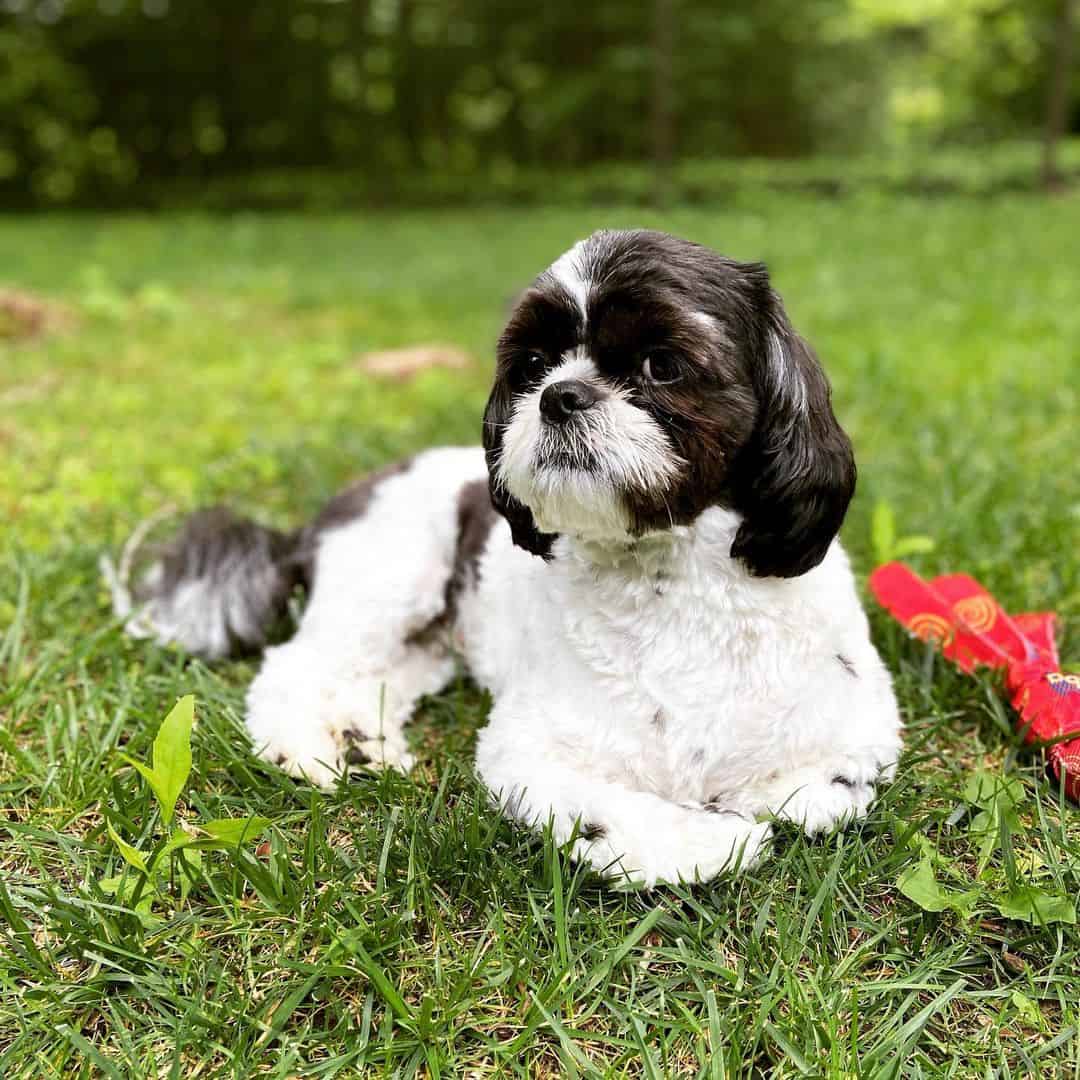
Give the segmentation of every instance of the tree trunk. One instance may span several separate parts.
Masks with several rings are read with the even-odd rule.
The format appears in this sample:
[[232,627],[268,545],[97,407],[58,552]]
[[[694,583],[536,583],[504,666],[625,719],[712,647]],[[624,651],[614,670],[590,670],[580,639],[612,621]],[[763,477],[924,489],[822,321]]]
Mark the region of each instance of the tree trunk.
[[1042,172],[1043,187],[1048,191],[1058,190],[1064,183],[1058,167],[1057,158],[1058,145],[1065,132],[1068,107],[1074,29],[1073,24],[1075,0],[1059,0],[1059,8],[1056,21],[1053,63],[1050,80],[1045,121]]
[[674,100],[675,0],[654,0],[653,53],[653,86],[651,116],[651,137],[654,172],[654,200],[659,205],[667,204],[671,195],[671,174],[674,155]]

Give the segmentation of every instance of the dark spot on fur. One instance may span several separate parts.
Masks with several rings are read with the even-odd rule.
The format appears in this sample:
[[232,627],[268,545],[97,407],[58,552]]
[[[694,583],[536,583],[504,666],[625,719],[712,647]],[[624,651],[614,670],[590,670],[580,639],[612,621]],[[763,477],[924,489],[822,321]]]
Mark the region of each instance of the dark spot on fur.
[[492,503],[487,481],[479,480],[465,485],[459,492],[457,503],[457,535],[453,568],[445,586],[443,610],[427,624],[411,634],[407,640],[412,644],[426,644],[443,632],[455,619],[462,592],[476,580],[478,563],[494,526],[498,521],[498,515]]
[[851,660],[841,653],[836,653],[835,657],[837,661],[852,678],[859,678],[858,672]]
[[837,775],[832,778],[831,783],[852,789],[857,786],[855,781],[850,778],[841,775]]
[[345,760],[348,765],[364,765],[369,764],[372,760],[370,756],[360,748],[354,746],[347,751],[345,755]]
[[[497,345],[496,377],[484,413],[482,435],[489,475],[490,497],[495,508],[508,522],[514,544],[545,559],[550,558],[555,535],[540,531],[529,508],[511,496],[497,479],[496,472],[503,448],[503,433],[510,420],[517,396],[526,392],[543,379],[550,366],[567,350],[577,344],[582,332],[582,315],[572,297],[549,277],[542,275],[518,299]],[[541,363],[530,362],[530,357],[541,357]]]
[[721,805],[713,800],[705,803],[703,807],[704,811],[711,814],[729,816],[736,816],[748,821],[749,819],[738,811]]
[[605,837],[607,830],[603,825],[592,822],[588,822],[582,824],[580,836],[589,841],[594,841]]
[[705,750],[702,748],[698,748],[693,751],[690,759],[692,766],[700,766],[705,761]]
[[343,729],[342,736],[346,742],[360,742],[368,740],[368,736],[361,730],[354,728]]
[[284,766],[287,761],[287,756],[283,753],[281,753],[276,756],[275,760],[275,764],[280,767]]
[[488,485],[485,481],[479,480],[465,485],[459,493],[457,509],[457,539],[453,572],[447,587],[448,599],[447,607],[452,609],[460,593],[476,575],[479,560],[487,544],[491,531],[497,520],[497,513],[492,502]]
[[662,709],[657,709],[652,720],[652,723],[657,732],[663,733],[666,729],[667,719],[665,714]]

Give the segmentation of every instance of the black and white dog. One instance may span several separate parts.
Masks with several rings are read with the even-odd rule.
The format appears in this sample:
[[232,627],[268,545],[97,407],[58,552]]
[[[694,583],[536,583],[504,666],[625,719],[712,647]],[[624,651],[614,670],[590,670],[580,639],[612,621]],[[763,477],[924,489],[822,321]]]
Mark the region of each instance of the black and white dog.
[[771,815],[794,821],[812,833],[866,813],[879,777],[891,775],[900,747],[900,723],[889,676],[872,644],[847,558],[835,538],[856,484],[852,447],[831,412],[829,386],[811,350],[792,328],[762,265],[737,263],[700,246],[655,231],[599,232],[561,256],[519,299],[501,337],[481,448],[430,449],[339,494],[308,527],[284,535],[214,509],[196,514],[139,581],[127,628],[209,658],[260,645],[296,583],[306,584],[310,599],[295,638],[269,650],[247,696],[247,723],[258,752],[290,772],[324,786],[355,765],[411,767],[403,730],[418,699],[446,684],[461,653],[474,677],[493,692],[494,706],[476,747],[478,772],[508,814],[533,825],[552,820],[557,838],[599,870],[645,881],[705,878],[758,857],[769,836]]

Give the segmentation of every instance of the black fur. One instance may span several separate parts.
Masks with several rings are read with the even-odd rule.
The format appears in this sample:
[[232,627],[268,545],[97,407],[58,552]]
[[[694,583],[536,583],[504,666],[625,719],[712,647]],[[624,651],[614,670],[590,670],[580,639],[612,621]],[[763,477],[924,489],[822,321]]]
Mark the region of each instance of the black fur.
[[[828,383],[811,350],[794,331],[762,265],[736,262],[701,246],[657,232],[596,233],[578,254],[590,284],[585,320],[556,278],[543,273],[520,298],[499,341],[495,382],[485,411],[484,440],[494,505],[508,519],[516,545],[548,558],[555,535],[539,532],[530,510],[503,490],[496,476],[505,425],[509,424],[517,396],[534,387],[570,348],[584,346],[603,379],[631,393],[635,404],[657,420],[686,469],[664,490],[626,490],[621,495],[635,534],[692,522],[705,508],[718,505],[738,511],[744,518],[731,550],[755,575],[788,577],[803,574],[821,561],[841,524],[855,487],[855,468],[851,446],[832,412]],[[660,352],[677,377],[667,384],[643,377],[644,360]]]
[[308,584],[314,579],[316,554],[319,539],[324,533],[357,520],[365,515],[373,495],[381,483],[408,470],[412,463],[412,456],[385,466],[365,476],[331,498],[312,521],[299,534],[294,558],[301,566],[305,579]]
[[477,579],[479,560],[485,548],[492,529],[501,521],[492,503],[487,483],[479,479],[464,485],[458,494],[457,507],[457,534],[453,568],[445,586],[443,610],[426,625],[412,633],[408,639],[409,643],[422,644],[445,633],[456,617],[461,594]]
[[[759,349],[763,352],[753,367],[760,416],[752,436],[739,455],[734,468],[734,505],[745,517],[731,550],[758,576],[794,577],[819,565],[839,530],[856,487],[856,469],[852,446],[833,413],[829,383],[812,350],[789,324],[780,299],[773,294]],[[785,379],[778,381],[768,355],[769,335],[781,352]]]
[[493,505],[487,485],[482,481],[474,481],[464,486],[459,493],[457,511],[458,521],[457,540],[455,550],[454,568],[447,586],[447,608],[453,610],[456,606],[457,597],[477,575],[478,561],[486,546],[492,529],[498,521],[498,515]]

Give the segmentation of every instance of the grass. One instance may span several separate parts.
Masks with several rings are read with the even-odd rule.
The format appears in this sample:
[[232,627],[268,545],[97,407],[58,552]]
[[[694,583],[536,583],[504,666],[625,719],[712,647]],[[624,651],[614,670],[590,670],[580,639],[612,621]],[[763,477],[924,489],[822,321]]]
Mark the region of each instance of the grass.
[[[0,218],[0,263],[6,283],[42,293],[67,307],[67,328],[40,340],[0,344],[0,926],[0,1074],[7,1076],[387,1075],[1080,1076],[1080,933],[1069,923],[1032,924],[1001,916],[992,898],[1026,881],[1073,899],[1080,890],[1080,815],[1046,779],[1039,757],[1020,749],[991,677],[963,678],[872,610],[873,634],[894,674],[909,730],[903,768],[865,823],[815,843],[782,829],[773,858],[738,880],[644,892],[612,891],[575,867],[547,839],[518,832],[490,811],[470,769],[470,747],[486,701],[464,680],[428,702],[414,724],[415,775],[360,779],[326,795],[291,781],[249,755],[240,711],[251,663],[209,666],[123,638],[109,614],[95,559],[163,503],[187,507],[223,497],[281,523],[310,512],[346,478],[425,444],[476,440],[493,338],[513,291],[571,241],[598,226],[650,222],[770,265],[796,322],[817,346],[832,375],[838,410],[860,454],[860,490],[844,533],[860,576],[872,569],[871,510],[887,500],[901,533],[933,535],[937,548],[916,560],[921,571],[970,570],[1014,610],[1058,609],[1065,657],[1080,658],[1079,285],[1067,238],[1080,234],[1080,202],[1007,196],[972,201],[869,195],[836,202],[760,192],[717,207],[668,211],[552,209],[309,217]],[[182,822],[260,814],[272,822],[262,842],[210,853],[140,920],[132,895],[101,888],[124,865],[106,827],[148,850],[163,832],[151,791],[120,751],[146,762],[160,719],[184,693],[197,698],[193,770],[177,811]],[[421,341],[449,341],[477,355],[473,371],[428,373],[409,385],[372,382],[352,361],[362,351]],[[1021,803],[988,851],[983,885],[976,877],[982,842],[963,791],[976,769],[1015,780]],[[922,857],[946,883],[978,892],[968,913],[923,911],[895,884]]]

